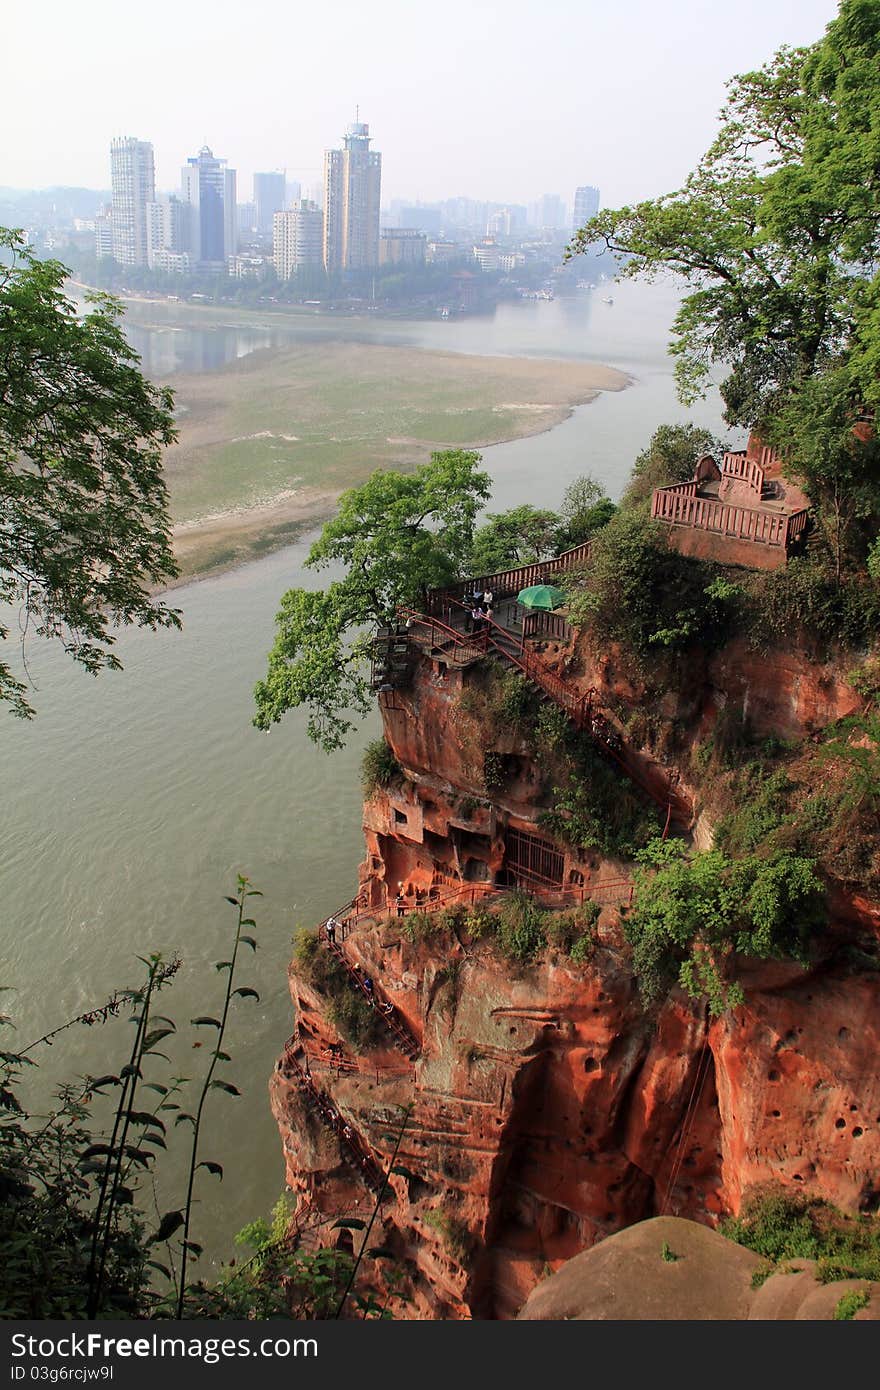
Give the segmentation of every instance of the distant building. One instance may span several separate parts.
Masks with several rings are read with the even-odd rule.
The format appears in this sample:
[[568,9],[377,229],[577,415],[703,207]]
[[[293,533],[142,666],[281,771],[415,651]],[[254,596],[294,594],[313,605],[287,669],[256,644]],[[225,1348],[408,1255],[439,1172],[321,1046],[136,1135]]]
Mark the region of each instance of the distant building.
[[472,253],[474,259],[482,272],[495,271],[499,269],[499,247],[495,241],[487,238],[482,242],[473,246]]
[[147,205],[147,263],[152,268],[171,269],[176,263],[173,258],[185,255],[189,261],[189,209],[180,199],[173,196],[153,201]]
[[[295,181],[287,181],[285,187],[285,198],[284,209],[294,208],[303,196],[301,182]],[[317,202],[319,207],[322,206],[320,199],[312,198],[312,201]],[[322,188],[321,184],[316,187]]]
[[469,248],[460,243],[445,241],[428,241],[426,251],[426,259],[428,263],[439,264],[460,260],[470,254]]
[[273,231],[273,220],[275,213],[284,210],[286,203],[286,175],[282,172],[261,172],[253,174],[253,199],[256,209],[256,218],[255,227],[258,234],[269,237]]
[[152,144],[132,137],[113,139],[111,146],[112,234],[113,257],[121,265],[138,266],[147,265],[147,231],[146,206],[155,199],[154,157]]
[[193,262],[190,253],[186,251],[176,251],[165,248],[158,248],[153,253],[153,258],[151,264],[152,269],[174,274],[187,275],[193,271]]
[[324,198],[324,264],[329,273],[375,267],[379,262],[379,241],[381,153],[370,150],[369,125],[357,122],[348,127],[342,150],[326,150],[325,155]]
[[559,194],[548,194],[543,195],[530,209],[530,220],[532,225],[538,229],[559,230],[567,226],[565,205]]
[[273,221],[273,257],[276,273],[279,279],[286,280],[301,270],[319,268],[323,263],[324,233],[324,214],[311,200],[300,200],[296,208],[275,213]]
[[415,205],[398,205],[396,219],[397,227],[401,229],[411,228],[425,233],[432,237],[440,234],[443,224],[443,216],[440,207]]
[[600,200],[600,192],[598,188],[591,186],[582,186],[575,189],[573,217],[573,231],[576,232],[598,213]]
[[227,265],[227,273],[232,278],[243,280],[248,279],[258,279],[263,275],[267,266],[271,264],[270,258],[257,255],[252,256],[240,254],[229,258]]
[[424,265],[426,260],[427,236],[416,228],[383,228],[380,235],[379,250],[379,266],[392,265]]
[[100,258],[113,258],[113,226],[111,213],[106,213],[95,218],[95,246],[96,256]]
[[256,231],[257,221],[257,211],[255,202],[238,203],[236,211],[238,237],[240,242],[252,238]]
[[225,160],[215,158],[209,147],[203,146],[196,157],[189,158],[181,173],[182,200],[189,207],[189,249],[194,261],[203,267],[225,270],[228,261],[237,251],[236,172],[227,168]]

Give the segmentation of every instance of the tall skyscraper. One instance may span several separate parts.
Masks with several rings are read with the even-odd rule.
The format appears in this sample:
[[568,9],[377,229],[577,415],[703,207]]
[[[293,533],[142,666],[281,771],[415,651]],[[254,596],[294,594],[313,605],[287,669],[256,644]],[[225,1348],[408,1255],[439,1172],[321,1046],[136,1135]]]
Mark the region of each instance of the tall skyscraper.
[[324,264],[328,272],[369,268],[378,266],[379,248],[381,153],[370,150],[369,125],[357,122],[348,127],[342,150],[326,150],[325,155],[324,186]]
[[573,231],[577,231],[596,215],[599,209],[600,193],[598,188],[591,186],[582,186],[575,189],[573,219]]
[[197,156],[189,159],[181,172],[181,197],[190,209],[189,249],[194,261],[204,266],[225,267],[228,258],[235,254],[237,248],[236,171],[227,168],[225,160],[215,158],[209,147],[203,146]]
[[275,213],[285,209],[285,174],[281,172],[259,172],[253,174],[253,200],[256,206],[256,229],[259,234],[269,236],[273,231],[273,218]]
[[276,273],[279,279],[287,280],[299,270],[320,268],[323,258],[323,233],[324,219],[322,211],[310,200],[301,200],[296,207],[290,210],[276,212],[273,224],[273,256]]
[[114,139],[111,144],[112,232],[113,258],[122,265],[139,266],[147,264],[147,204],[155,199],[154,157],[152,144],[132,137]]

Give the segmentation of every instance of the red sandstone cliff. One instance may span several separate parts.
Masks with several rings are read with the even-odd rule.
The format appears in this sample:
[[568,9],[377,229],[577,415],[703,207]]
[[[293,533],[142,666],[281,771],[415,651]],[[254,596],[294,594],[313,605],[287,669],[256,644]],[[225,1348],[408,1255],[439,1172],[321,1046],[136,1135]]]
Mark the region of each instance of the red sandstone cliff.
[[[461,881],[479,886],[504,879],[543,836],[535,822],[547,795],[540,767],[514,728],[486,728],[476,699],[461,697],[479,678],[474,667],[424,660],[409,691],[395,694],[383,713],[387,737],[407,776],[400,784],[369,799],[365,808],[366,858],[361,868],[362,899],[371,909],[344,943],[348,957],[378,981],[421,1047],[414,1065],[389,1046],[363,1055],[354,1071],[338,1072],[321,1063],[322,1051],[340,1039],[329,1020],[328,999],[292,972],[291,987],[303,1048],[311,1055],[314,1078],[379,1163],[388,1162],[404,1106],[411,1105],[395,1175],[382,1211],[380,1244],[394,1250],[406,1271],[414,1317],[511,1317],[543,1274],[605,1235],[642,1219],[667,1212],[711,1224],[735,1210],[749,1185],[774,1179],[856,1211],[880,1207],[880,1084],[875,1061],[880,1032],[880,979],[848,971],[831,945],[811,972],[783,965],[744,966],[745,1005],[710,1025],[703,1009],[675,993],[657,1010],[645,1012],[635,991],[613,901],[603,907],[597,952],[581,967],[553,950],[529,968],[513,966],[492,943],[450,931],[413,942],[403,921],[384,917],[400,883],[427,897]],[[848,711],[856,700],[833,672],[790,658],[772,667],[731,646],[712,661],[707,681],[687,696],[694,739],[724,701],[748,702],[753,719],[767,732],[803,731]],[[307,1102],[289,1057],[272,1078],[272,1101],[284,1139],[288,1183],[330,1214],[372,1204],[345,1150]],[[626,867],[550,845],[560,883],[586,885],[618,880]],[[624,688],[611,659],[600,670],[580,648],[555,655],[610,698]],[[488,794],[483,760],[487,747],[504,762],[505,789]],[[656,777],[682,777],[672,757],[656,756]],[[678,696],[665,717],[679,717],[686,701]]]

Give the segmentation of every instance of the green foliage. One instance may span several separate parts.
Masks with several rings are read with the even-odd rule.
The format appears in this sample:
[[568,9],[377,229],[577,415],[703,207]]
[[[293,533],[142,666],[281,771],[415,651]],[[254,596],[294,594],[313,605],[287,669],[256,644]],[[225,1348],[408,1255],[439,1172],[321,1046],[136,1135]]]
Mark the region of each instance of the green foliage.
[[450,1215],[441,1209],[429,1209],[421,1215],[425,1224],[436,1231],[441,1238],[447,1251],[459,1264],[464,1264],[468,1259],[474,1246],[474,1238],[467,1224],[460,1219]]
[[526,892],[516,890],[506,898],[496,918],[497,940],[502,951],[511,958],[522,963],[530,961],[541,951],[546,943],[546,933],[545,926],[547,914],[540,908],[534,898]]
[[595,538],[589,567],[580,575],[567,578],[572,623],[589,626],[594,644],[605,648],[609,642],[619,642],[638,658],[645,656],[658,647],[681,650],[697,644],[708,650],[722,642],[731,630],[739,589],[726,581],[720,583],[713,567],[678,554],[667,545],[664,528],[633,510],[621,509]]
[[[344,966],[335,955],[323,947],[315,934],[306,929],[301,929],[294,938],[294,960],[297,970],[310,985],[328,997],[330,1001],[328,1016],[336,1029],[351,1045],[359,1050],[368,1047],[381,1036],[381,1025],[375,1011],[352,983]],[[411,923],[415,914],[410,914],[403,922]]]
[[256,727],[267,729],[290,709],[305,705],[308,711],[308,735],[326,751],[341,747],[354,725],[352,716],[363,716],[372,705],[365,669],[370,643],[364,625],[384,625],[393,620],[400,605],[419,604],[428,587],[446,585],[456,577],[462,555],[469,554],[477,512],[490,491],[488,475],[478,470],[479,454],[456,450],[432,454],[431,461],[407,475],[378,470],[360,487],[343,492],[336,517],[326,523],[305,564],[318,570],[332,564],[342,567],[345,576],[322,591],[290,590],[283,596],[266,677],[255,686]]
[[782,404],[774,416],[769,438],[787,461],[787,472],[800,480],[814,505],[816,520],[833,561],[833,577],[839,583],[846,564],[865,562],[869,543],[880,524],[880,445],[874,433],[852,428],[860,413],[862,386],[850,361],[826,370],[804,381],[794,395]]
[[696,464],[699,458],[707,454],[717,457],[722,450],[719,441],[708,431],[691,424],[683,425],[661,425],[655,431],[647,447],[637,456],[622,501],[622,507],[649,512],[652,493],[655,488],[687,481],[693,478]]
[[572,726],[565,711],[560,706],[545,700],[540,706],[535,723],[535,741],[539,750],[551,753],[558,753],[568,744],[572,736]]
[[880,589],[859,573],[844,573],[839,580],[824,561],[805,556],[790,559],[786,567],[753,580],[753,623],[750,636],[754,644],[767,647],[798,637],[810,639],[817,645],[819,655],[826,654],[832,644],[839,642],[851,647],[866,646],[880,631]]
[[693,997],[705,997],[714,1016],[742,1001],[740,987],[724,978],[727,964],[734,953],[761,959],[792,957],[803,960],[810,933],[824,921],[824,891],[811,860],[780,851],[767,858],[728,859],[720,849],[688,856],[680,841],[655,841],[636,856],[644,867],[637,872],[634,904],[624,923],[625,934],[633,949],[633,966],[645,1001],[658,1000],[676,980]]
[[[180,625],[178,611],[151,597],[150,590],[175,576],[166,488],[161,468],[163,451],[175,439],[172,392],[147,382],[118,322],[122,307],[106,295],[91,295],[84,316],[63,292],[67,269],[57,261],[39,261],[30,253],[21,234],[0,228],[0,463],[0,604],[21,603],[21,632],[60,640],[69,655],[91,673],[120,668],[110,628],[129,623],[156,628]],[[0,696],[19,717],[35,713],[25,697],[25,685],[0,662]],[[0,622],[0,640],[7,639],[10,630]]]
[[705,392],[716,364],[727,373],[721,386],[728,422],[749,425],[766,419],[835,358],[843,341],[854,345],[854,365],[864,403],[874,406],[880,362],[875,268],[880,232],[873,139],[880,103],[876,58],[880,34],[880,13],[871,0],[844,0],[824,37],[807,49],[782,48],[769,65],[730,81],[718,137],[680,191],[635,206],[601,212],[574,239],[576,253],[598,242],[627,257],[623,274],[650,277],[673,270],[689,287],[673,326],[679,397],[689,402]]
[[602,485],[589,475],[583,475],[572,482],[564,493],[559,516],[560,525],[555,540],[555,547],[559,552],[583,543],[604,527],[618,509],[605,494]]
[[880,656],[871,656],[862,665],[849,671],[846,676],[847,683],[864,699],[873,702],[880,696]]
[[801,1196],[777,1187],[766,1187],[750,1194],[739,1217],[727,1220],[720,1228],[722,1234],[763,1256],[775,1266],[790,1259],[812,1259],[819,1262],[818,1275],[823,1283],[852,1277],[880,1281],[880,1229],[875,1218],[844,1214],[822,1200]]
[[362,758],[361,769],[362,788],[367,797],[378,789],[390,786],[401,774],[402,769],[385,737],[380,737],[367,745]]
[[496,917],[487,906],[478,902],[467,912],[463,922],[464,928],[472,939],[479,940],[495,932],[497,924]]
[[846,779],[841,802],[844,810],[855,812],[876,812],[880,807],[880,714],[852,715],[838,722],[833,728],[818,752],[819,763],[836,763],[844,767]]
[[484,576],[542,559],[553,553],[556,534],[559,526],[559,517],[552,511],[524,504],[499,514],[489,514],[487,522],[475,531],[471,550],[465,568],[467,572],[475,576]]
[[443,912],[408,912],[402,919],[398,919],[398,924],[403,933],[412,944],[428,940],[441,933],[448,925]]
[[747,765],[736,781],[736,809],[721,820],[716,831],[715,842],[718,848],[735,857],[749,853],[765,844],[770,833],[782,824],[788,812],[793,785],[786,771],[780,768],[767,776],[761,763],[754,762]]
[[850,1290],[841,1296],[836,1305],[833,1312],[833,1320],[852,1320],[860,1309],[867,1307],[871,1298],[870,1292],[865,1290]]
[[596,929],[601,910],[598,903],[588,900],[583,904],[564,912],[549,914],[544,928],[548,942],[567,954],[575,964],[586,964],[594,954],[597,940]]
[[538,822],[556,838],[575,847],[596,849],[607,855],[629,856],[639,847],[646,845],[659,828],[657,813],[653,806],[645,805],[627,778],[604,760],[587,736],[570,740],[567,756],[559,760],[560,780],[553,790],[554,806],[540,814]]
[[678,1261],[679,1257],[676,1253],[674,1253],[668,1243],[669,1242],[664,1241],[661,1250],[661,1259],[665,1262],[669,1263]]
[[489,796],[497,795],[504,790],[507,782],[503,756],[495,751],[490,750],[483,754],[483,780],[486,791]]

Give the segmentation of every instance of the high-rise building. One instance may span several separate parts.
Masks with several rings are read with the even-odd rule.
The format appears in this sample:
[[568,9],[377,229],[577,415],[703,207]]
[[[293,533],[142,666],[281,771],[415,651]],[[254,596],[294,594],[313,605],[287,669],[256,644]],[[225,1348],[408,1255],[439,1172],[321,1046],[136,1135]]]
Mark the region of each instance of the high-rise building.
[[154,157],[152,144],[132,137],[116,138],[111,143],[112,233],[113,256],[121,265],[138,266],[147,265],[147,234],[146,207],[155,197]]
[[152,268],[168,268],[168,253],[177,258],[189,252],[189,208],[178,197],[172,196],[150,202],[147,206],[147,263]]
[[237,251],[236,172],[227,168],[225,160],[215,158],[209,147],[203,146],[197,156],[189,159],[181,172],[182,199],[189,207],[189,249],[194,261],[202,266],[225,269],[227,260]]
[[599,209],[600,193],[598,188],[591,186],[582,186],[575,189],[573,217],[573,231],[577,231],[596,215]]
[[256,229],[259,234],[269,236],[273,231],[273,218],[275,213],[284,210],[286,203],[285,172],[259,172],[253,174],[253,200],[256,206]]
[[[284,208],[287,209],[293,208],[300,200],[303,195],[301,183],[295,180],[285,182],[285,197]],[[322,203],[316,198],[310,198],[320,207]]]
[[323,262],[323,237],[324,215],[314,202],[303,199],[295,208],[275,213],[273,223],[273,256],[276,273],[279,279],[286,280],[300,270],[319,268]]
[[567,225],[565,204],[558,194],[547,193],[543,195],[533,207],[532,212],[532,224],[539,229],[561,229]]
[[342,150],[325,151],[324,198],[324,263],[328,272],[376,267],[379,259],[381,153],[370,150],[369,125],[357,122],[348,127]]

